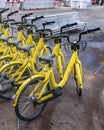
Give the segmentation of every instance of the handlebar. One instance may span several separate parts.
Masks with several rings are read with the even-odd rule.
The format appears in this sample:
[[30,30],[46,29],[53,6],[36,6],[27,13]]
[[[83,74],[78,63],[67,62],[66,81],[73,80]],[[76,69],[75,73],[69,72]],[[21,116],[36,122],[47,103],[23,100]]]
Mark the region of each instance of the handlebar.
[[21,17],[21,21],[23,21],[24,18],[29,16],[33,14],[34,13],[29,13],[27,14],[26,14]]
[[26,30],[27,28],[28,30],[32,28],[32,26],[33,28],[34,26],[37,31],[37,27],[35,25],[31,24],[30,24],[26,23],[28,24],[23,24],[23,28],[24,26]]
[[14,22],[15,22],[15,19],[7,19],[9,20],[4,20],[3,23]]
[[9,10],[9,8],[5,9],[4,9],[0,11],[0,15],[1,14]]
[[71,24],[67,24],[61,27],[60,31],[62,34],[63,30],[63,29],[76,25],[77,25],[77,23],[73,23]]
[[[89,29],[80,33],[79,35],[79,39],[75,42],[77,44],[78,43],[81,41],[81,36],[85,34],[86,34],[100,30],[100,28],[96,28],[92,29]],[[51,35],[51,38],[55,39],[59,39],[63,37],[64,39],[66,37],[69,43],[71,44],[75,43],[73,42],[71,42],[69,38],[69,34],[58,34],[54,36]]]
[[44,16],[38,16],[40,17],[35,17],[35,18],[31,20],[32,25],[33,23],[33,22],[38,20],[42,18],[44,18]]
[[[101,29],[99,28],[95,28],[93,29],[89,29],[80,33],[79,36],[79,41],[78,39],[77,43],[81,40],[81,36],[85,34],[87,34],[95,31],[99,31]],[[71,43],[71,42],[70,41],[70,43]]]
[[46,22],[42,24],[43,26],[44,29],[46,27],[44,26],[55,23],[55,21],[50,21],[52,22]]
[[[30,29],[33,27],[35,27],[36,31],[37,29],[35,25],[23,22],[13,22],[15,23],[11,23],[11,25],[17,25],[19,27],[24,27],[24,28],[29,30]],[[29,27],[30,27],[30,28],[29,29]]]
[[12,12],[7,15],[7,19],[9,19],[9,15],[10,16],[14,14],[19,12],[17,11],[13,11],[15,12]]
[[45,33],[45,32],[49,32],[52,37],[52,33],[51,29],[39,29],[41,30],[36,30],[36,33],[37,31],[40,35],[41,36],[46,36]]
[[26,23],[23,22],[13,22],[15,23],[11,23],[11,25],[21,25]]

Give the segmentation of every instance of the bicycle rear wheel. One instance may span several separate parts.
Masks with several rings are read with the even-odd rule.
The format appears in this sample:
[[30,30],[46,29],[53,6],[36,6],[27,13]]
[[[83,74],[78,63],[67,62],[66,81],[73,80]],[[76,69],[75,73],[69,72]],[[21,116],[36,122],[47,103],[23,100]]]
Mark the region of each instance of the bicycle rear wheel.
[[19,69],[20,69],[20,68],[22,65],[22,63],[17,61],[18,62],[15,61],[10,63],[9,63],[5,65],[1,68],[0,69],[0,75],[2,75],[2,73],[5,73],[5,75],[9,75],[8,76],[14,73]]
[[[19,86],[15,86],[11,84],[8,84],[8,83],[4,86],[6,87],[5,90],[0,89],[0,98],[6,100],[11,100],[12,96],[16,93],[17,89]],[[1,86],[0,85],[0,87],[1,87]],[[3,87],[2,86],[2,88],[3,88]]]
[[76,69],[76,66],[74,63],[74,78],[76,85],[77,92],[78,96],[81,96],[82,94],[82,88],[80,88],[79,77],[77,74],[77,70],[75,70],[78,69],[81,74],[80,66],[78,65]]
[[8,63],[13,59],[12,56],[2,56],[0,59],[0,67],[1,67],[6,64]]
[[[29,78],[26,82],[25,81],[23,85],[22,83],[21,89],[22,88],[18,98],[17,101],[15,108],[15,111],[18,118],[24,121],[30,121],[34,119],[40,115],[45,108],[47,104],[46,102],[41,104],[37,104],[35,101],[35,95],[39,93],[42,88],[44,84],[43,79],[42,81],[42,77],[39,77],[35,78]],[[37,85],[39,86],[37,91],[30,96],[30,93],[33,92],[33,91],[36,86]],[[46,90],[50,88],[51,87],[47,85]],[[25,83],[25,87],[24,85]],[[18,94],[18,91],[17,92]]]
[[11,64],[12,63],[8,64],[8,67],[6,64],[5,68],[4,66],[2,70],[1,68],[0,74],[1,72],[0,83],[0,97],[3,99],[10,100],[11,98],[15,93],[17,91],[18,85],[13,84],[14,80],[14,78],[9,76],[11,75],[9,74],[14,74],[16,71],[17,70],[23,65],[20,63],[15,63]]

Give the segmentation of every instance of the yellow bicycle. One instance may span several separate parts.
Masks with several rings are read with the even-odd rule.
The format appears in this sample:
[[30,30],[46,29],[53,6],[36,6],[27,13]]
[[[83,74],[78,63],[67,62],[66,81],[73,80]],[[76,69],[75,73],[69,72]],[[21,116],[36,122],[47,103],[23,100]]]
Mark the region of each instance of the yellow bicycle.
[[6,48],[7,48],[4,40],[6,39],[6,40],[10,38],[11,38],[11,30],[9,26],[9,22],[15,22],[15,20],[14,19],[10,19],[9,17],[14,14],[18,12],[19,11],[15,11],[10,13],[6,16],[8,17],[3,20],[1,16],[0,23],[1,21],[1,28],[2,32],[0,33],[3,33],[1,37],[0,38],[0,53],[1,57],[2,55],[6,55],[5,54],[6,50],[5,52]]
[[[33,43],[35,47],[36,47],[35,43],[31,34],[29,32],[27,39],[25,37],[23,31],[23,24],[26,23],[22,20],[21,22],[15,22],[15,20],[13,19],[7,19],[9,20],[5,20],[5,26],[6,26],[10,36],[9,27],[9,26],[8,22],[11,21],[9,22],[13,21],[12,25],[16,25],[18,31],[18,35],[16,41],[12,36],[4,37],[5,36],[0,37],[0,41],[1,39],[2,43],[4,43],[4,47],[2,44],[1,46],[2,46],[1,50],[3,53],[1,57],[0,58],[0,67],[1,67],[5,64],[11,61],[16,61],[14,60],[18,59],[18,52],[15,46],[16,45],[18,45],[19,44],[28,46],[31,42],[32,45]],[[22,19],[32,14],[33,13],[29,13],[29,14],[24,15],[20,18]],[[16,12],[12,12],[12,15],[17,12],[15,11]],[[9,17],[11,14],[10,12]],[[5,33],[6,35],[8,34],[6,33]]]
[[[10,93],[14,93],[15,90],[16,92],[15,88],[18,88],[24,81],[25,80],[30,77],[34,74],[38,73],[37,67],[36,66],[37,62],[36,60],[39,55],[46,55],[44,54],[49,55],[51,52],[51,48],[47,45],[44,44],[44,42],[43,37],[41,37],[36,47],[36,50],[33,43],[32,45],[32,41],[31,43],[30,41],[31,45],[27,46],[20,46],[16,48],[19,50],[18,55],[19,58],[16,60],[6,64],[2,67],[0,69],[1,78],[0,85],[1,83],[0,90],[0,95],[4,96],[4,99],[11,99],[12,94]],[[20,52],[22,50],[24,55],[25,52],[28,55],[22,56],[22,52]],[[30,49],[34,49],[34,55],[32,52],[33,52],[33,51]],[[48,30],[47,28],[46,30]]]
[[[27,57],[23,58],[21,53],[18,53],[18,55],[20,58],[5,65],[1,68],[0,67],[0,71],[1,75],[8,77],[7,80],[9,81],[5,81],[5,77],[3,80],[1,77],[1,91],[0,91],[2,96],[4,96],[4,99],[11,99],[12,95],[14,92],[9,90],[13,89],[12,90],[15,88],[14,86],[22,84],[25,80],[33,75],[38,73],[44,66],[42,63],[38,62],[38,56],[49,55],[51,53],[51,49],[49,45],[45,45],[44,42],[45,38],[46,40],[47,34],[52,36],[52,31],[49,29],[45,29],[45,28],[41,30],[37,30],[41,38],[40,39],[36,47],[36,50],[31,55],[31,49],[34,49],[34,46],[30,45],[31,46],[27,46],[19,47],[19,51],[20,50],[24,51],[28,53]],[[65,64],[64,57],[61,51],[61,47],[59,43],[55,45],[54,53],[57,53],[57,59],[61,58],[62,64],[62,66],[61,67],[58,61],[60,60],[56,60],[58,72],[59,72],[60,76],[61,79],[66,66]],[[73,23],[62,27],[60,32],[63,33],[63,29],[64,29],[71,26],[76,25],[76,23]],[[48,24],[50,24],[54,22],[53,20],[52,22],[48,22],[44,23],[44,26]],[[36,20],[38,18],[38,19],[43,17],[37,17],[36,16]],[[34,25],[25,25],[30,27]],[[30,35],[31,33],[31,28],[29,28],[30,30]],[[29,43],[31,43],[33,42],[29,40]],[[12,86],[11,86],[7,84],[11,84],[12,82]],[[11,94],[8,94],[8,92],[11,92]]]
[[[55,36],[51,37],[54,38],[56,46],[60,41],[61,36],[62,37],[66,37],[67,38],[69,42],[71,47],[72,53],[71,59],[70,59],[65,71],[63,75],[61,75],[61,80],[58,84],[57,82],[56,84],[55,77],[52,65],[53,63],[53,58],[54,60],[55,56],[58,61],[59,66],[61,66],[62,60],[60,56],[58,56],[59,52],[58,54],[55,48],[54,49],[52,55],[48,56],[41,57],[38,59],[46,64],[42,71],[38,73],[38,74],[31,77],[25,81],[23,83],[19,88],[16,93],[15,98],[13,105],[15,108],[16,115],[17,115],[19,119],[26,121],[28,121],[32,120],[40,115],[46,106],[48,102],[62,95],[63,91],[62,89],[67,81],[70,73],[72,70],[72,75],[75,80],[76,84],[77,92],[80,97],[82,94],[83,85],[82,80],[82,66],[81,62],[78,57],[78,55],[80,48],[82,44],[80,44],[81,37],[82,35],[90,33],[94,31],[100,30],[100,28],[95,28],[97,29],[88,30],[80,33],[78,41],[70,42],[68,35],[63,35]],[[86,46],[86,44],[85,43],[84,50]]]

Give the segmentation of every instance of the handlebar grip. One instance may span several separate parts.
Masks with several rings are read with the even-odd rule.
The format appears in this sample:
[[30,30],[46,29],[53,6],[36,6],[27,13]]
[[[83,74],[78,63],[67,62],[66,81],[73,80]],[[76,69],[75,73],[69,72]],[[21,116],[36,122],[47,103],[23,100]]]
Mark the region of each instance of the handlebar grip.
[[68,27],[73,26],[78,24],[76,23],[71,23],[73,24],[68,24]]
[[0,11],[0,14],[5,12],[6,11],[10,10],[9,9],[9,8],[5,9],[4,9]]
[[19,12],[17,11],[16,11],[9,13],[7,16],[8,19],[9,17],[10,16],[14,14]]
[[43,23],[43,27],[45,28],[45,26],[51,24],[55,23],[55,21],[50,21],[52,22],[47,22]]
[[76,25],[77,25],[77,23],[73,23],[71,24],[67,24],[66,27],[70,27]]
[[30,13],[23,15],[21,18],[22,22],[24,18],[29,16],[33,14],[34,13]]
[[90,33],[96,31],[100,30],[100,28],[96,28],[94,29],[89,29],[83,32],[81,32],[81,35]]
[[32,22],[30,23],[34,23],[33,22],[38,20],[42,18],[44,18],[44,16],[38,16],[40,17],[36,17],[30,21]]
[[60,31],[62,34],[63,31],[62,30],[69,27],[76,25],[77,25],[77,23],[73,23],[71,24],[67,24],[61,27]]
[[66,28],[72,26],[77,25],[77,23],[73,23],[71,24],[65,24],[67,25],[60,27],[62,28]]
[[88,34],[89,33],[100,30],[100,28],[96,28],[94,29],[88,30]]

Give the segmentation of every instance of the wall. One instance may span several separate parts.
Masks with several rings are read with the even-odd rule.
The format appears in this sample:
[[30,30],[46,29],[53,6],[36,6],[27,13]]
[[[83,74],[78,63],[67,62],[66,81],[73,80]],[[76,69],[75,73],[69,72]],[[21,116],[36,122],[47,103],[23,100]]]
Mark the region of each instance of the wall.
[[26,9],[34,9],[47,8],[54,8],[54,0],[25,0],[23,3],[23,7],[21,8]]

